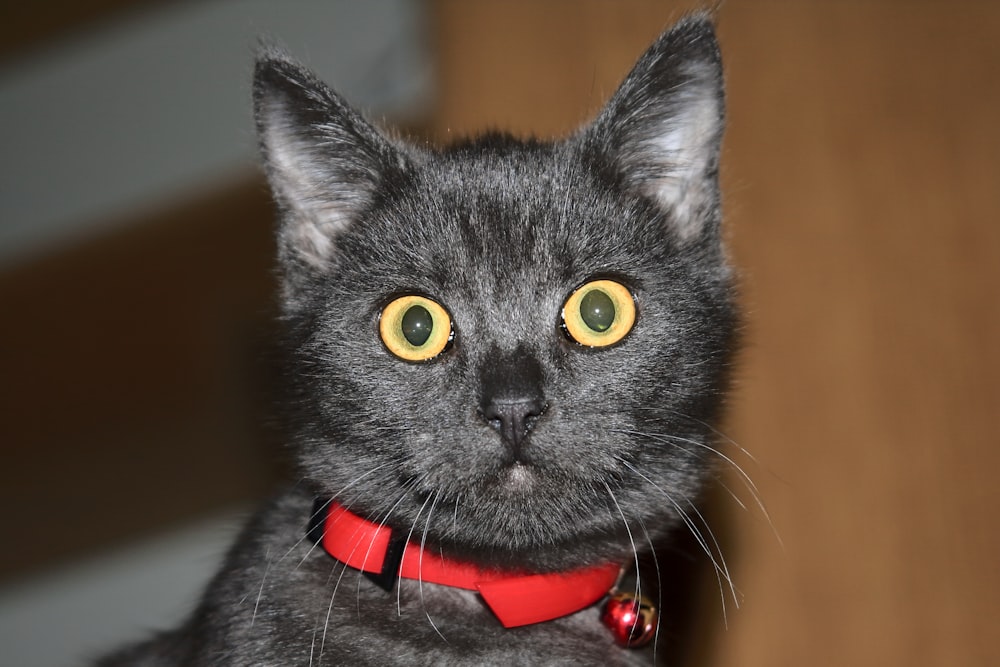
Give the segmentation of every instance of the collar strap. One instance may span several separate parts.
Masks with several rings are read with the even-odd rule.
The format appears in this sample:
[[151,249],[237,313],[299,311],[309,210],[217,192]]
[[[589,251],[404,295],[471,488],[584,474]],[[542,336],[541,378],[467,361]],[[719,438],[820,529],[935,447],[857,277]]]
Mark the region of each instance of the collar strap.
[[385,589],[391,590],[397,577],[477,591],[503,626],[509,628],[552,620],[586,608],[604,597],[613,586],[619,574],[619,566],[611,563],[564,572],[540,574],[484,569],[472,564],[452,560],[412,542],[396,538],[389,527],[368,521],[352,513],[335,501],[318,500],[309,534],[330,556],[364,573]]

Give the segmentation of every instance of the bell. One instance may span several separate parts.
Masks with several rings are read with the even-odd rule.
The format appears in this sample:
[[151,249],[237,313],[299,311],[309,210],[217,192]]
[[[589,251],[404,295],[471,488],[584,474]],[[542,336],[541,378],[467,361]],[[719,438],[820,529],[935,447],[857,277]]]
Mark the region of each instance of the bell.
[[628,593],[616,593],[609,598],[602,611],[601,620],[611,631],[616,643],[622,647],[637,648],[644,646],[653,638],[656,632],[658,617],[658,611],[651,601],[644,596]]

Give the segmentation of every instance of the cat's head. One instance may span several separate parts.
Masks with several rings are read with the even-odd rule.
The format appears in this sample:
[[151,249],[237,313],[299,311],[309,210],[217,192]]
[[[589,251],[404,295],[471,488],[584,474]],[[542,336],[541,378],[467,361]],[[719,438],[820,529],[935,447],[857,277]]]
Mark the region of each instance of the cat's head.
[[335,495],[353,511],[424,538],[452,554],[490,562],[550,569],[622,557],[678,522],[709,468],[707,442],[719,407],[734,326],[728,273],[720,236],[718,161],[723,122],[723,87],[719,52],[710,21],[697,16],[681,22],[652,45],[593,123],[562,142],[519,141],[496,133],[438,150],[407,145],[380,133],[326,86],[281,52],[266,50],[256,64],[256,114],[266,168],[281,214],[279,237],[285,315],[293,337],[294,446],[302,472],[319,494]]

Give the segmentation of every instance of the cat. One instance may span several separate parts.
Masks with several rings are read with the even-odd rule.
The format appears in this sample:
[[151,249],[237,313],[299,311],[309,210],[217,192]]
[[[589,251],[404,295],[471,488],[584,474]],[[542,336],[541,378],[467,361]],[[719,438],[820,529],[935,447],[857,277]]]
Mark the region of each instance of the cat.
[[495,131],[441,148],[409,145],[378,130],[282,50],[264,46],[257,60],[252,94],[265,170],[280,212],[278,235],[283,321],[288,330],[290,396],[285,407],[299,479],[251,518],[190,618],[180,627],[106,657],[97,664],[152,666],[651,664],[655,641],[638,650],[619,647],[602,619],[601,602],[627,567],[685,523],[712,467],[712,443],[735,347],[734,283],[722,243],[718,166],[725,118],[721,56],[710,16],[696,13],[677,22],[649,48],[592,123],[562,141],[519,140]]

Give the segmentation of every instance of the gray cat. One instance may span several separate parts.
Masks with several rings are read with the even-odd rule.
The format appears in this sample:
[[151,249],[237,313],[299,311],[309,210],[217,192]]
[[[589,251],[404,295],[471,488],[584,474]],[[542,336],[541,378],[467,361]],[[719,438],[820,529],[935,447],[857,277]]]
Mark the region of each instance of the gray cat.
[[278,235],[292,393],[286,407],[300,480],[257,514],[240,536],[191,618],[181,627],[103,659],[99,665],[244,666],[252,665],[651,664],[653,643],[640,650],[618,647],[600,607],[620,572],[685,523],[711,466],[708,455],[733,349],[734,314],[730,273],[721,244],[718,169],[724,100],[719,50],[709,18],[697,15],[683,20],[652,44],[593,123],[562,142],[522,141],[495,132],[438,150],[404,144],[379,132],[314,76],[279,50],[263,50],[256,65],[253,100],[266,171],[282,216]]

